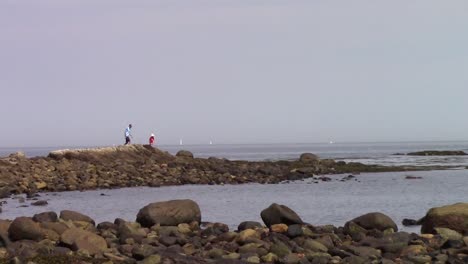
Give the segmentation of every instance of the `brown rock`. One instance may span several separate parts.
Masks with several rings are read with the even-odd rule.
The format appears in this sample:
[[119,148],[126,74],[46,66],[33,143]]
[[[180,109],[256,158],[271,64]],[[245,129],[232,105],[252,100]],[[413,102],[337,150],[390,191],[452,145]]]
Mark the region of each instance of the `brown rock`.
[[75,251],[82,250],[86,250],[92,255],[105,251],[108,248],[105,239],[91,232],[84,230],[76,228],[72,228],[65,231],[60,237],[60,241]]
[[45,234],[44,232],[38,223],[34,222],[31,218],[27,217],[17,217],[11,224],[8,230],[9,236],[13,241],[22,240],[28,240],[39,241],[45,238]]
[[169,201],[152,203],[142,208],[138,213],[136,221],[140,223],[144,227],[150,227],[156,224],[160,224],[162,226],[176,226],[182,223],[190,223],[193,221],[201,222],[201,214],[200,209],[197,203],[191,200],[173,200]]
[[73,211],[68,210],[64,210],[60,212],[60,218],[64,220],[79,221],[87,222],[93,225],[93,226],[95,225],[95,221],[93,219],[86,215]]

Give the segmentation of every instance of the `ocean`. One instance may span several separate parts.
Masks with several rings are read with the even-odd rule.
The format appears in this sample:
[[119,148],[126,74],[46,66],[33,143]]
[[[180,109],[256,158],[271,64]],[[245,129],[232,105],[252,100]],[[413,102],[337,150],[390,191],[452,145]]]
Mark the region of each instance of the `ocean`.
[[[375,143],[336,143],[332,144],[316,143],[276,144],[240,144],[186,145],[164,145],[156,147],[174,154],[182,149],[191,151],[197,157],[206,158],[211,157],[226,158],[232,160],[246,160],[253,161],[276,160],[291,160],[299,158],[300,154],[306,152],[310,152],[315,154],[322,158],[329,158],[351,162],[361,162],[365,164],[392,165],[435,166],[439,165],[446,166],[458,166],[463,167],[468,166],[468,156],[433,156],[427,157],[415,156],[393,155],[397,153],[405,153],[426,150],[460,150],[468,152],[468,142],[464,141],[453,141],[449,142],[407,142]],[[41,156],[46,156],[50,151],[65,148],[87,148],[85,147],[42,147],[40,148],[0,148],[0,156],[4,156],[19,151],[23,151],[28,157]]]

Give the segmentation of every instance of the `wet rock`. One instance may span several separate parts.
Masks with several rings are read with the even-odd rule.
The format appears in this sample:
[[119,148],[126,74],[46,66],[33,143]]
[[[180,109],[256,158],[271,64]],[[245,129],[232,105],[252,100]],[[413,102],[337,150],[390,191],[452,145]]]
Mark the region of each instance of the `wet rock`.
[[32,219],[36,222],[41,222],[39,223],[46,222],[57,222],[58,218],[57,214],[54,212],[52,211],[48,211],[50,212],[45,212],[37,214],[34,215]]
[[79,221],[83,222],[87,222],[93,225],[93,226],[95,225],[95,221],[93,219],[86,215],[73,211],[68,210],[64,210],[60,212],[60,218],[64,220]]
[[182,223],[189,223],[194,221],[201,222],[201,213],[198,204],[191,200],[172,200],[170,201],[152,203],[142,208],[138,213],[136,221],[140,223],[143,227],[150,227],[156,224],[159,224],[163,226],[176,226]]
[[275,224],[284,224],[288,225],[299,224],[303,224],[302,220],[293,210],[286,206],[274,203],[265,209],[261,213],[261,217],[266,226],[269,227]]
[[48,205],[48,202],[44,200],[41,200],[31,203],[31,205],[36,206],[43,206]]
[[422,179],[422,177],[418,176],[407,175],[406,174],[405,179],[411,179],[409,180],[414,179]]
[[402,220],[402,224],[405,226],[412,226],[419,225],[418,221],[413,219],[406,219],[406,218]]
[[462,234],[468,234],[468,203],[458,203],[456,204],[439,207],[436,207],[429,210],[425,216],[422,221],[421,233],[435,233],[435,227],[443,227],[451,229],[458,232]]
[[[350,221],[355,223],[363,228],[367,230],[374,229],[375,229],[382,231],[391,228],[395,231],[399,231],[396,224],[391,218],[384,214],[376,212],[372,212],[374,213],[369,213],[358,217]],[[347,222],[344,226],[349,225]]]

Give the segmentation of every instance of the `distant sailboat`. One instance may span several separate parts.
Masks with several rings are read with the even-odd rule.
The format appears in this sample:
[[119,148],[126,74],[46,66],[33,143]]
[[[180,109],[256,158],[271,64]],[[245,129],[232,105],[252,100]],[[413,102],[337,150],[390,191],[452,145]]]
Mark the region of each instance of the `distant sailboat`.
[[209,143],[211,146],[213,144],[211,140],[210,139]]
[[179,145],[183,145],[183,143],[182,139],[180,139],[179,144]]
[[329,141],[329,144],[334,144],[334,141]]

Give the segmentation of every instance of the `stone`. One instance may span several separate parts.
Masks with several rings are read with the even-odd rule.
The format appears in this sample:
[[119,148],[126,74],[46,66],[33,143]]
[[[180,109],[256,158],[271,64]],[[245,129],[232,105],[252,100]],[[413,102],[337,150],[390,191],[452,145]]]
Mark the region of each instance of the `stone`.
[[277,233],[286,233],[288,230],[288,226],[285,224],[275,224],[270,226],[271,231]]
[[241,222],[238,226],[238,231],[242,231],[248,229],[252,229],[263,228],[262,224],[258,222],[254,221],[243,221],[245,222]]
[[188,234],[192,232],[192,231],[189,224],[185,223],[182,223],[177,226],[178,230],[181,234]]
[[280,258],[282,258],[291,253],[291,250],[287,245],[280,241],[277,242],[271,245],[270,250],[270,252],[276,255]]
[[17,217],[10,225],[8,231],[9,236],[13,241],[22,240],[27,240],[40,241],[45,238],[45,234],[43,230],[38,223],[34,222],[31,218],[27,217]]
[[135,242],[140,243],[146,237],[147,233],[141,226],[139,223],[133,222],[125,222],[118,226],[118,233],[119,239],[121,244],[124,244],[126,240],[130,238],[134,240]]
[[48,202],[44,200],[41,200],[31,203],[31,205],[36,206],[43,206],[48,205]]
[[[392,228],[394,231],[398,231],[398,228],[396,224],[391,218],[384,214],[377,212],[372,212],[374,213],[369,213],[358,217],[350,221],[355,223],[361,227],[367,230],[378,229],[376,230],[384,231],[389,228]],[[345,224],[345,229],[348,224],[350,223],[349,222]]]
[[176,153],[177,158],[178,157],[187,158],[193,159],[194,157],[193,153],[189,151],[185,150],[181,150]]
[[304,228],[303,230],[302,225],[290,225],[287,230],[287,233],[288,237],[293,238],[300,236],[302,236],[304,233]]
[[434,228],[436,234],[439,234],[443,239],[450,240],[462,240],[463,238],[463,236],[459,233],[456,231],[452,230],[448,228],[439,227],[435,227],[437,228]]
[[314,252],[328,252],[328,248],[321,243],[315,240],[311,239],[307,239],[303,244],[302,247],[305,249],[307,249]]
[[404,248],[403,249],[400,254],[402,256],[415,255],[419,255],[426,254],[427,252],[426,248],[422,245],[410,245]]
[[241,231],[237,237],[237,242],[241,244],[242,244],[246,243],[249,239],[254,238],[260,238],[260,236],[255,230],[251,229],[246,229],[242,231]]
[[140,262],[140,264],[160,264],[161,262],[161,256],[157,254],[156,254],[149,256]]
[[36,222],[41,222],[39,223],[46,222],[57,222],[58,218],[57,214],[54,212],[52,211],[48,211],[50,212],[45,212],[37,214],[34,215],[32,219]]
[[48,229],[53,231],[60,235],[68,229],[70,228],[64,223],[60,222],[43,222],[39,225],[44,229]]
[[310,153],[304,153],[300,155],[299,161],[304,163],[313,162],[317,161],[319,159],[317,155]]
[[435,233],[435,227],[444,227],[458,232],[464,235],[468,233],[468,203],[457,203],[455,204],[432,208],[428,211],[426,215],[422,220],[421,233]]
[[200,209],[197,203],[191,200],[173,200],[169,201],[152,203],[142,208],[138,213],[136,221],[140,223],[144,227],[150,227],[156,224],[160,224],[162,226],[176,226],[182,223],[189,223],[193,221],[201,222],[201,214]]
[[275,263],[279,260],[278,256],[273,253],[272,254],[271,252],[261,257],[262,261],[270,263]]
[[299,224],[303,224],[302,220],[293,210],[286,206],[273,203],[268,208],[264,209],[261,213],[261,217],[266,226],[269,227],[275,224],[284,224],[288,225]]
[[93,225],[93,226],[95,225],[95,221],[93,219],[86,215],[73,211],[68,210],[64,210],[60,212],[60,218],[64,220],[79,221],[87,222]]
[[106,240],[100,236],[91,232],[77,228],[70,228],[63,233],[60,237],[60,242],[69,247],[74,251],[85,250],[92,255],[103,252],[108,248]]

